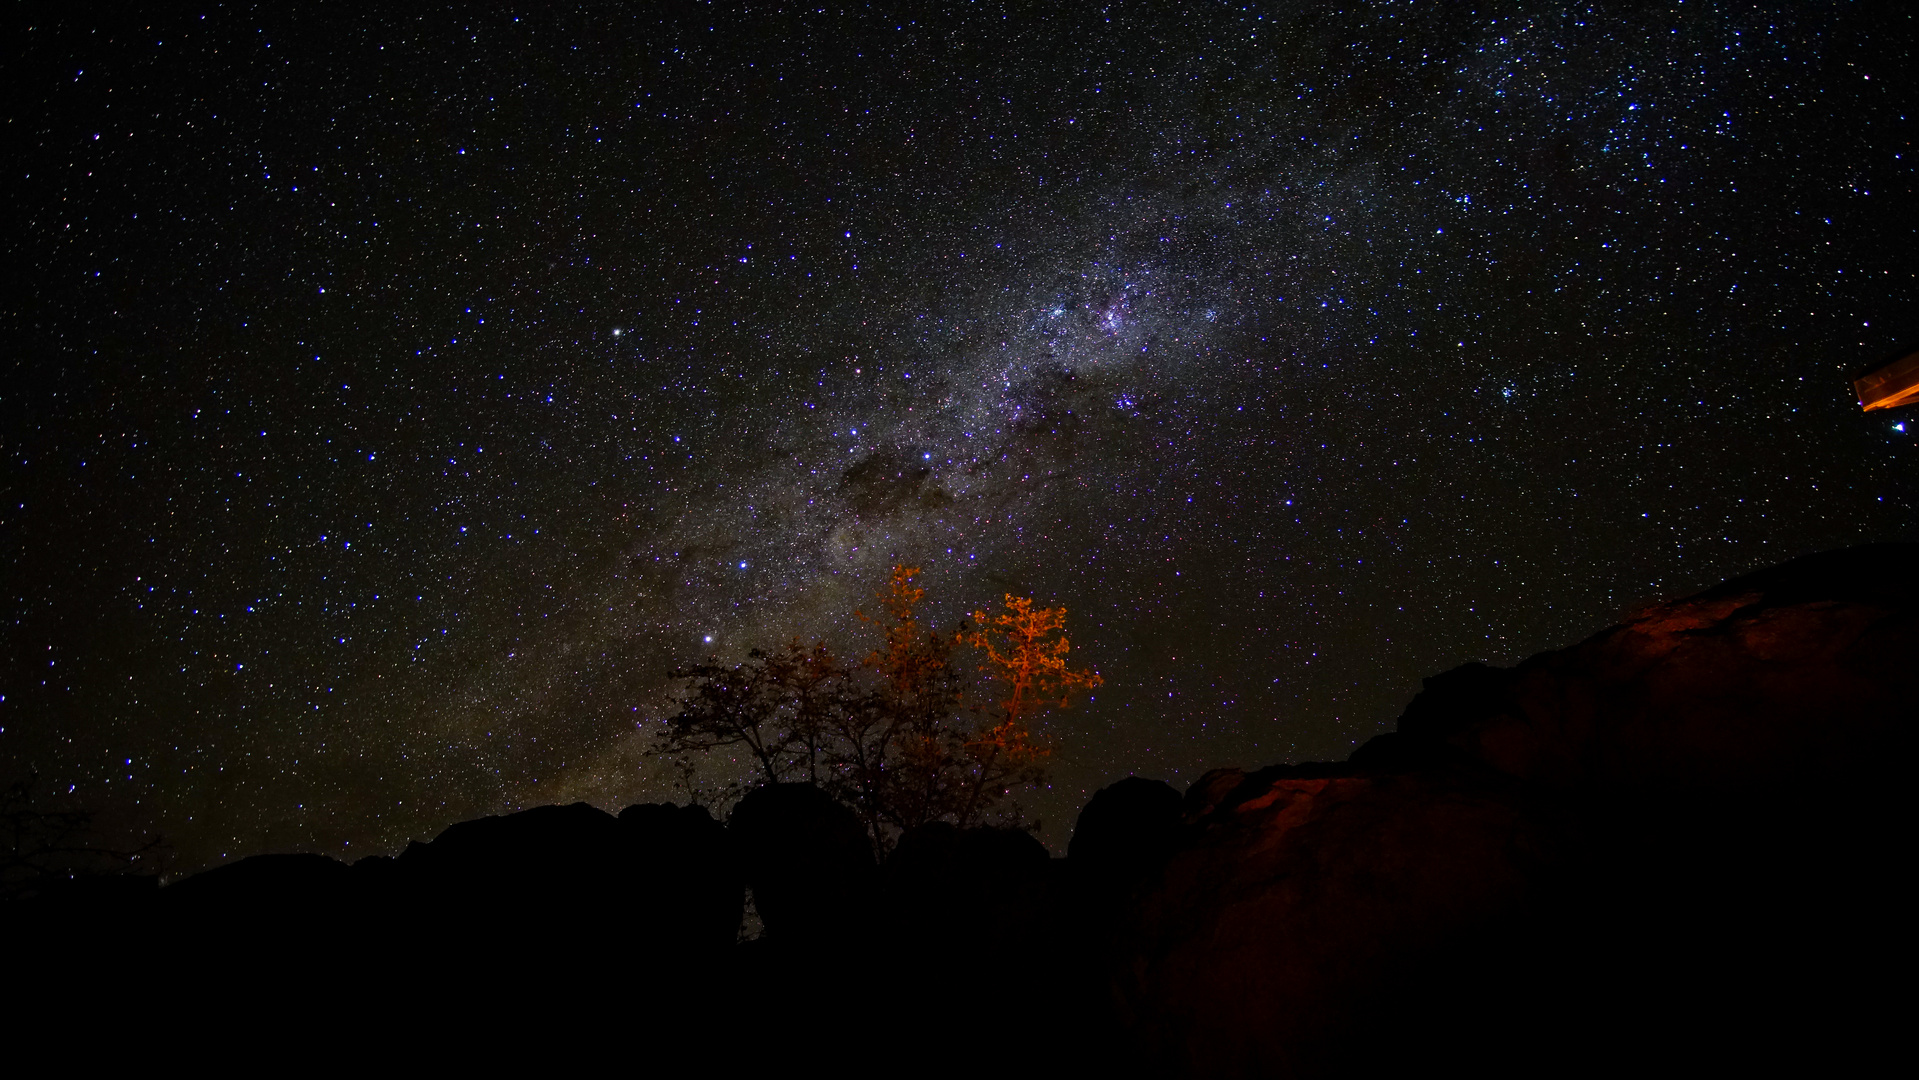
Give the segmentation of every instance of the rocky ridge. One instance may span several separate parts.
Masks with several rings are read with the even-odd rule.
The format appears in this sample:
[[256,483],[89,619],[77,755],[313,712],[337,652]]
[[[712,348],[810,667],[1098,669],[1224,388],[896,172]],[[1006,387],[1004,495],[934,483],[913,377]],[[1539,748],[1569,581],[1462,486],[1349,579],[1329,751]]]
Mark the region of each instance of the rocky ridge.
[[[458,825],[398,855],[345,865],[317,855],[256,856],[158,890],[113,889],[12,912],[42,971],[117,970],[123,1007],[155,1005],[149,970],[167,970],[171,987],[257,1015],[262,999],[334,1016],[347,999],[364,1015],[464,1016],[513,994],[520,1023],[544,1030],[590,1015],[609,1032],[640,1022],[673,1033],[672,1046],[719,1037],[740,1060],[795,1052],[784,1032],[856,1029],[872,1060],[918,1061],[922,1071],[1080,1069],[1176,1076],[1308,1076],[1463,1063],[1492,1071],[1580,1071],[1671,1059],[1779,1061],[1796,1052],[1829,1064],[1887,1044],[1890,1002],[1870,989],[1894,927],[1909,743],[1919,690],[1919,545],[1880,545],[1807,557],[1644,611],[1583,641],[1504,670],[1473,664],[1428,679],[1398,724],[1342,762],[1214,770],[1183,791],[1131,777],[1099,792],[1081,815],[1066,859],[1052,859],[1025,834],[936,826],[908,835],[877,865],[854,817],[812,788],[785,785],[749,794],[723,826],[698,807],[548,807]],[[760,941],[735,944],[747,886],[766,928]]]

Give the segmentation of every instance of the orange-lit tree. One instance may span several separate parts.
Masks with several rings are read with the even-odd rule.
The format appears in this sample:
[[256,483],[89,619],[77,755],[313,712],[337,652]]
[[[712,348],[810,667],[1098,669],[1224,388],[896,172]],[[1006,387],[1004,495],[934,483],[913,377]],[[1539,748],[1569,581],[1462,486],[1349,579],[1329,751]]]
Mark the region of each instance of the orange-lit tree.
[[966,744],[975,763],[972,789],[959,815],[960,825],[970,824],[1017,785],[1041,782],[1044,772],[1042,761],[1052,750],[1037,741],[1031,723],[1052,708],[1069,708],[1074,692],[1097,688],[1104,681],[1095,671],[1071,668],[1066,660],[1071,645],[1064,633],[1067,608],[1036,608],[1033,599],[1005,594],[1000,613],[973,612],[974,627],[960,635],[962,641],[985,653],[981,670],[1004,690],[980,728]]
[[876,681],[865,699],[839,713],[836,795],[859,811],[880,851],[888,849],[892,836],[932,821],[950,818],[964,794],[964,686],[951,656],[960,636],[926,628],[918,611],[926,590],[915,583],[918,567],[894,566],[886,590],[879,595],[885,613],[877,617],[855,612],[861,620],[881,627],[882,641],[861,664]]
[[[842,662],[822,643],[793,642],[772,654],[755,649],[742,664],[727,667],[714,660],[674,671],[688,681],[678,713],[657,730],[651,754],[679,762],[690,790],[693,765],[718,750],[745,754],[764,783],[805,781],[822,787],[859,813],[877,850],[884,854],[900,834],[936,820],[968,828],[993,816],[1018,825],[1018,809],[1002,805],[1016,788],[1043,780],[1049,750],[1034,736],[1033,724],[1047,709],[1067,706],[1076,692],[1101,685],[1099,675],[1066,665],[1065,608],[1036,608],[1032,599],[1007,595],[1001,614],[974,613],[976,623],[944,634],[926,625],[919,609],[926,595],[916,567],[895,566],[880,597],[881,615],[854,614],[880,631],[881,641],[857,667]],[[977,647],[986,654],[980,670],[1003,691],[997,700],[982,701],[968,692],[970,677],[953,655],[962,644]]]

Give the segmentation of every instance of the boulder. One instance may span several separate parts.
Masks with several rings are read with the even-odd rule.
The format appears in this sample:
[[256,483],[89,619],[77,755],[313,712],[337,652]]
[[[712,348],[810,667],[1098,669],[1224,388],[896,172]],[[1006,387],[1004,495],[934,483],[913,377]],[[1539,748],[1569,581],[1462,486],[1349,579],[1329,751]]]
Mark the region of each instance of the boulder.
[[1031,949],[1042,928],[1048,899],[1052,858],[1043,845],[1023,830],[988,827],[960,829],[942,821],[914,828],[902,836],[885,866],[885,912],[894,940],[918,943],[909,947],[997,957],[995,968]]
[[363,927],[363,903],[350,867],[320,853],[254,855],[189,877],[157,891],[157,941],[198,966],[286,966],[324,962]]
[[377,903],[389,913],[377,937],[381,948],[394,954],[416,956],[427,969],[449,973],[450,990],[465,994],[499,979],[516,979],[579,969],[589,955],[628,963],[637,951],[634,899],[650,884],[628,850],[625,833],[611,814],[583,803],[546,807],[456,823],[428,843],[413,842],[383,870]]
[[872,890],[876,864],[872,844],[856,814],[811,784],[772,784],[754,790],[739,801],[726,826],[769,942],[811,947],[844,942],[847,933],[864,932],[872,912]]
[[744,910],[744,879],[728,833],[702,805],[640,804],[623,809],[618,819],[632,857],[647,870],[649,879],[631,900],[634,915],[642,924],[678,928],[674,933],[686,946],[702,951],[723,951],[737,942]]
[[655,1057],[710,1038],[716,1023],[711,1003],[735,982],[734,959],[744,888],[725,830],[701,807],[631,806],[618,818],[582,803],[462,822],[394,857],[373,856],[350,866],[318,854],[268,854],[235,861],[164,887],[121,888],[111,904],[68,904],[44,911],[36,941],[17,958],[41,1010],[84,999],[90,1015],[119,1017],[223,1040],[256,1040],[275,1049],[344,1037],[387,1037],[404,1028],[435,1044],[487,1047],[563,1034],[567,1045],[628,1031],[638,1016],[665,1032]]
[[1179,791],[1164,782],[1133,775],[1099,790],[1081,812],[1068,846],[1068,856],[1077,870],[1103,878],[1133,878],[1162,861],[1180,836],[1182,800]]
[[352,873],[347,865],[325,855],[310,853],[259,854],[188,877],[166,888],[165,895],[176,903],[192,902],[209,908],[231,908],[231,913],[275,907],[304,906],[322,898],[328,898],[344,889]]
[[738,935],[744,887],[724,829],[699,807],[630,807],[620,818],[580,802],[455,823],[430,842],[409,844],[397,857],[373,856],[350,866],[315,854],[254,856],[159,889],[154,947],[173,969],[208,987],[264,984],[301,987],[314,994],[350,982],[367,996],[397,995],[423,1006],[468,1007],[525,980],[564,981],[584,992],[622,992],[671,972],[682,983],[689,965],[723,963]]

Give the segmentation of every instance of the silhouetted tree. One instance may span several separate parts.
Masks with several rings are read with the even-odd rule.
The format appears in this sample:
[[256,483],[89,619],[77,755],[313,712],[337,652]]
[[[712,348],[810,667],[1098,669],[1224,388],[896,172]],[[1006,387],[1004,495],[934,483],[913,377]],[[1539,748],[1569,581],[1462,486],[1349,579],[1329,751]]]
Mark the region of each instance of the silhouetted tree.
[[931,821],[953,817],[966,789],[963,761],[967,702],[963,681],[951,658],[961,632],[945,635],[924,626],[917,611],[926,591],[914,583],[919,567],[894,566],[881,601],[886,614],[875,618],[856,611],[862,620],[882,627],[882,644],[865,658],[863,666],[879,683],[856,707],[842,714],[837,793],[861,814],[881,852],[889,848],[892,835]]
[[38,777],[30,776],[10,784],[0,799],[0,832],[4,832],[4,851],[0,853],[0,899],[13,900],[35,896],[58,882],[126,873],[139,870],[158,872],[152,858],[162,847],[162,839],[156,836],[133,848],[118,848],[104,841],[95,831],[93,814],[82,810],[54,811],[40,809],[34,794]]
[[770,698],[787,734],[787,777],[820,784],[837,717],[856,705],[857,689],[850,685],[850,672],[822,641],[808,646],[795,639],[778,651],[764,656],[762,674],[770,689]]
[[730,667],[713,661],[683,666],[671,674],[688,682],[677,713],[656,734],[652,754],[671,758],[679,765],[690,790],[693,760],[717,750],[736,749],[745,753],[766,783],[804,780],[817,783],[833,719],[846,708],[843,700],[848,672],[822,642],[808,646],[796,640],[773,652],[753,649],[744,662]]

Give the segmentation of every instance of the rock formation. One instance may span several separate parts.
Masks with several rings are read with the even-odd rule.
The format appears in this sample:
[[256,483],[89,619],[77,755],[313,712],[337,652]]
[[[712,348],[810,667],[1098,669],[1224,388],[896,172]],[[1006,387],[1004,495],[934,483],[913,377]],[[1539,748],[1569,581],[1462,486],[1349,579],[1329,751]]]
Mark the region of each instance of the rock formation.
[[1569,790],[1605,788],[1696,793],[1736,791],[1779,782],[1826,782],[1888,753],[1908,729],[1919,681],[1919,599],[1913,545],[1877,545],[1812,556],[1732,581],[1686,600],[1656,606],[1571,648],[1541,654],[1508,671],[1472,664],[1431,679],[1407,709],[1396,733],[1380,736],[1353,756],[1354,765],[1413,767],[1456,755],[1534,784]]
[[1209,773],[1187,792],[1184,838],[1116,936],[1110,956],[1121,1014],[1145,1058],[1175,1076],[1320,1075],[1448,1060],[1517,1069],[1631,1067],[1636,1057],[1680,1048],[1728,1061],[1816,1053],[1829,1064],[1873,1038],[1866,1018],[1885,1008],[1867,987],[1872,943],[1891,927],[1889,857],[1902,833],[1901,791],[1919,684],[1919,546],[1883,545],[1809,557],[1650,609],[1573,647],[1536,656],[1508,671],[1473,664],[1428,680],[1394,732],[1369,742],[1348,763]]
[[843,943],[844,935],[872,917],[873,848],[857,815],[820,789],[809,784],[775,784],[756,789],[742,798],[729,817],[728,827],[769,942],[802,946]]
[[1162,781],[1133,776],[1097,791],[1078,817],[1067,854],[1081,873],[1120,883],[1129,881],[1155,868],[1171,852],[1181,833],[1182,799],[1177,790]]

